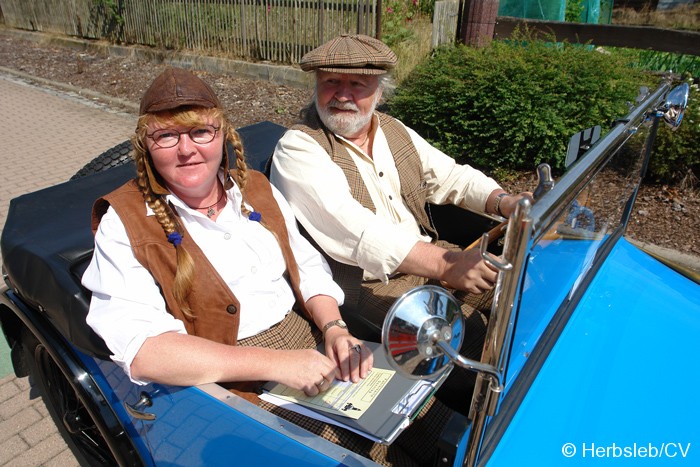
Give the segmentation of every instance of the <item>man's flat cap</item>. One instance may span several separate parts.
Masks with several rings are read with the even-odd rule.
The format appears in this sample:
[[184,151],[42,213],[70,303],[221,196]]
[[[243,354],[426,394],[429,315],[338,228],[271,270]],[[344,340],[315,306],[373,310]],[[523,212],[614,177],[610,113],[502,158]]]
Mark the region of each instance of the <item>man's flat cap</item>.
[[300,62],[301,69],[305,71],[313,71],[318,70],[337,73],[374,75],[386,73],[395,67],[397,58],[393,51],[381,41],[365,35],[353,35],[343,34],[327,42],[304,55]]
[[140,115],[174,109],[183,106],[198,106],[208,108],[221,107],[220,103],[210,86],[188,70],[179,68],[167,67],[160,75],[156,77],[143,96],[140,107]]

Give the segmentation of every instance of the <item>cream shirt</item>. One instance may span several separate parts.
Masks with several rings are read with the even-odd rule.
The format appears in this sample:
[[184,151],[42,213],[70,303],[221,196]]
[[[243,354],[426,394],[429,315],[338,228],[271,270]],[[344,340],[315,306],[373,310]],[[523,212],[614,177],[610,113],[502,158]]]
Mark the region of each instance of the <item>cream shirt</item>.
[[[288,130],[276,145],[271,170],[271,182],[278,187],[290,204],[296,217],[323,250],[331,257],[340,262],[361,267],[365,272],[365,279],[380,279],[386,283],[418,241],[430,241],[429,237],[422,236],[418,224],[401,200],[399,176],[385,136],[375,115],[373,125],[376,130],[372,147],[373,159],[352,143],[340,137],[353,159],[376,207],[376,214],[365,208],[353,198],[345,175],[316,141],[300,130]],[[470,166],[456,164],[454,160],[428,143],[414,131],[405,127],[418,151],[424,176],[427,182],[428,201],[434,204],[452,204],[477,212],[484,212],[488,196],[500,186],[492,179]]]
[[[240,211],[241,193],[236,185],[227,192],[227,204],[214,222],[201,213],[188,207],[174,195],[168,195],[181,217],[182,223],[240,302],[240,318],[239,339],[252,336],[280,322],[290,310],[295,300],[291,287],[283,276],[286,266],[280,249],[272,234],[257,222],[248,220]],[[152,276],[134,257],[124,225],[111,206],[102,219],[95,237],[95,248],[92,260],[82,278],[82,284],[93,292],[87,322],[103,339],[112,353],[112,358],[131,378],[130,365],[146,338],[168,332],[186,333],[184,324],[167,312],[165,302]],[[299,267],[301,292],[305,301],[316,295],[329,295],[342,304],[344,295],[339,286],[333,281],[326,261],[298,231],[291,209],[279,192],[273,186],[273,194],[283,213],[289,233],[291,247]],[[147,215],[154,215],[149,207]],[[147,383],[131,379],[138,384]]]

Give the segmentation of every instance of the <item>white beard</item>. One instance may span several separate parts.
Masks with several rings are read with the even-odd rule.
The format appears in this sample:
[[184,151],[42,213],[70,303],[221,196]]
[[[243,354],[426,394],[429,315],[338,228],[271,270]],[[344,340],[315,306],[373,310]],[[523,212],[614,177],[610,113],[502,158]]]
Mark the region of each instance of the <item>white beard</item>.
[[[357,134],[370,123],[377,103],[381,95],[378,92],[369,112],[362,114],[357,106],[351,102],[340,102],[334,99],[329,102],[325,108],[320,107],[316,98],[315,105],[319,116],[324,125],[331,131],[336,134],[348,138]],[[330,109],[351,110],[356,113],[332,113]]]

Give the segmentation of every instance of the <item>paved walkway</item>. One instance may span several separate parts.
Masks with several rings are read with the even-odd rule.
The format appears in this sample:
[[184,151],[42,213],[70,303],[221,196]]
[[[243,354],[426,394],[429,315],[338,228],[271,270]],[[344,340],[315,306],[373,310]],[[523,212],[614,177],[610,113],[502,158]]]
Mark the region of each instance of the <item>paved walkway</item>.
[[[10,200],[14,197],[65,181],[101,152],[127,139],[135,127],[136,117],[101,107],[81,97],[30,85],[13,76],[0,74],[0,125],[3,134],[0,161],[0,232],[5,223]],[[42,401],[36,394],[27,378],[16,378],[9,362],[9,350],[3,336],[0,332],[0,466],[76,466],[77,462],[59,434]]]

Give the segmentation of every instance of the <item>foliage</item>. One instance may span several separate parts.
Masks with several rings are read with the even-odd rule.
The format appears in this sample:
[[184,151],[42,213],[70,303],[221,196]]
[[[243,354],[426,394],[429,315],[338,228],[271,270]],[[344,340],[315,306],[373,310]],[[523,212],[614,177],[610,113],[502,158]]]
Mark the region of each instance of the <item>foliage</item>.
[[595,125],[606,127],[615,118],[627,114],[627,103],[636,97],[640,83],[650,84],[651,78],[628,66],[614,55],[600,53],[589,47],[533,40],[525,32],[510,42],[495,41],[485,48],[456,47],[438,49],[432,57],[414,69],[388,103],[390,112],[445,152],[457,158],[467,157],[468,163],[491,172],[497,167],[505,167],[515,170],[530,170],[541,162],[547,162],[554,168],[563,168],[568,139],[576,132]]
[[700,56],[696,56],[648,50],[639,51],[638,60],[635,65],[643,69],[651,71],[670,72],[681,74],[689,74],[700,79]]
[[417,15],[417,18],[406,25],[412,34],[404,40],[392,46],[392,50],[396,53],[398,60],[396,67],[392,74],[395,81],[400,84],[418,64],[422,62],[430,55],[432,48],[432,25],[425,15]]
[[429,2],[431,8],[435,5],[431,0],[390,0],[385,9],[382,16],[382,41],[390,47],[397,54],[398,62],[393,74],[395,80],[398,84],[408,75],[415,66],[423,61],[431,53],[432,35],[431,12],[429,16],[424,10]]
[[647,179],[654,182],[678,185],[684,188],[691,188],[697,185],[700,172],[700,91],[697,84],[692,84],[692,79],[687,77],[690,86],[689,103],[680,126],[677,130],[673,131],[665,125],[660,125],[647,175]]
[[407,40],[412,37],[412,32],[409,26],[419,13],[419,0],[389,0],[383,13],[382,18],[382,39],[389,47],[393,47],[399,43]]
[[584,11],[585,6],[584,4],[584,0],[566,0],[565,15],[565,22],[581,22],[581,17]]
[[429,18],[432,18],[434,13],[435,7],[435,1],[437,0],[419,0],[419,8],[421,13]]
[[100,18],[103,18],[101,31],[103,36],[112,40],[117,41],[123,36],[124,18],[119,0],[93,0],[93,7],[91,10],[92,21],[97,23]]

